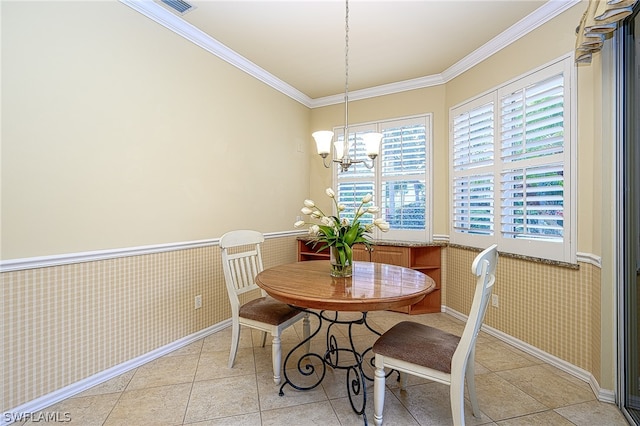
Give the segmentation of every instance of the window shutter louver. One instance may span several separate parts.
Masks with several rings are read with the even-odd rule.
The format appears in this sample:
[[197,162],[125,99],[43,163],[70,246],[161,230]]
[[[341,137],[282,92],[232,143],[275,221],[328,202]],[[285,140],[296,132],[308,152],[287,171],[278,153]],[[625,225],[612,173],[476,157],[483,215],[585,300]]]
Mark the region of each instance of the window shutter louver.
[[564,144],[564,97],[563,76],[561,74],[517,91],[502,98],[501,105],[501,132],[502,158],[504,162],[509,162],[562,153]]
[[[344,212],[341,212],[341,216],[350,220],[351,221],[354,219],[356,210],[359,206],[364,196],[375,193],[373,182],[349,182],[347,183],[339,183],[336,196],[339,204],[343,204],[346,208]],[[360,219],[361,223],[370,223],[374,220],[371,215],[365,215]],[[371,205],[375,204],[375,200],[372,200]]]
[[493,164],[494,126],[494,113],[493,102],[480,107],[456,116],[453,122],[453,156],[454,170],[459,171]]
[[503,173],[501,194],[502,202],[502,233],[505,238],[529,238],[562,241],[564,226],[563,214],[564,194],[564,187],[563,168],[562,164],[510,170]]
[[459,177],[454,178],[453,210],[453,225],[456,232],[484,235],[494,235],[494,179],[493,174],[484,174]]
[[424,173],[426,168],[425,164],[426,142],[425,128],[424,125],[415,125],[413,126],[407,126],[388,128],[383,129],[383,136],[381,148],[381,172],[383,176],[396,176],[409,175],[417,173]]

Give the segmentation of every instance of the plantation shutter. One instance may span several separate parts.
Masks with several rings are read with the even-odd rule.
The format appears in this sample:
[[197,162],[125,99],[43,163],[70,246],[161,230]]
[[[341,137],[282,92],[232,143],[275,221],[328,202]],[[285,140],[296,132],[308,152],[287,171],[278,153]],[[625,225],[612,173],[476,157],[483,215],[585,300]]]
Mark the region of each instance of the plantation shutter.
[[424,230],[426,226],[426,147],[426,129],[424,121],[404,120],[384,124],[381,129],[383,136],[381,151],[381,165],[382,205],[386,214],[386,219],[389,223],[392,230],[398,231],[407,230]]
[[452,144],[453,203],[452,207],[453,223],[452,227],[454,232],[459,234],[476,235],[494,235],[495,212],[494,189],[495,180],[493,168],[494,164],[494,140],[495,100],[486,98],[453,113],[452,130]]
[[572,61],[568,56],[450,109],[450,208],[451,214],[450,243],[482,248],[495,243],[501,252],[574,263],[576,258],[575,245],[575,175],[572,171],[576,159],[572,154],[575,115],[570,112],[575,99],[571,92],[575,71]]
[[501,175],[501,229],[503,238],[534,239],[562,242],[564,231],[564,169],[563,162],[564,140],[564,100],[565,96],[563,74],[557,74],[509,93],[504,94],[501,98],[501,153],[503,168]]

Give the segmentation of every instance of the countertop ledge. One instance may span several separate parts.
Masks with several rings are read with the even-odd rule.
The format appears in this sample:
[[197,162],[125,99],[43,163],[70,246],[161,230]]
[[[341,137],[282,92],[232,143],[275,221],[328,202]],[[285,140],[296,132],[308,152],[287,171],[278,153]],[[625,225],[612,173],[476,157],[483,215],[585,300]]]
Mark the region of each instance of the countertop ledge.
[[[372,240],[371,242],[373,246],[386,246],[409,247],[421,247],[438,246],[445,247],[449,244],[445,242],[430,242],[412,241],[390,240]],[[303,241],[313,241],[313,238],[306,236],[301,236],[296,239]]]
[[[373,240],[371,245],[378,246],[416,247],[424,247],[435,246],[456,248],[480,252],[481,249],[473,247],[454,244],[446,242],[433,242],[407,241],[379,240]],[[500,256],[518,259],[526,261],[540,263],[577,270],[580,270],[580,265],[564,262],[521,255],[503,252],[499,252]],[[296,239],[303,241],[314,241],[310,236],[301,236]]]

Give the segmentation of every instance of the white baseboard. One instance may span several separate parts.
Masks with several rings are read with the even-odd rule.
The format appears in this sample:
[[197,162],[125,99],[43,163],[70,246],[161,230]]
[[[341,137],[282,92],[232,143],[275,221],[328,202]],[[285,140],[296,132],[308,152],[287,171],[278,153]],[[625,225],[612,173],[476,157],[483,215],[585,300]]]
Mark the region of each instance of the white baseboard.
[[135,358],[100,372],[94,375],[21,405],[3,413],[0,419],[0,425],[2,426],[11,424],[16,417],[28,413],[35,413],[61,401],[62,401],[138,367],[207,336],[230,326],[232,319],[228,319],[159,348]]
[[[602,389],[592,373],[587,371],[518,339],[485,324],[482,327],[482,331],[499,339],[518,349],[547,363],[589,384],[594,393],[599,401],[616,404],[614,390]],[[443,305],[440,310],[456,318],[466,322],[467,316]]]

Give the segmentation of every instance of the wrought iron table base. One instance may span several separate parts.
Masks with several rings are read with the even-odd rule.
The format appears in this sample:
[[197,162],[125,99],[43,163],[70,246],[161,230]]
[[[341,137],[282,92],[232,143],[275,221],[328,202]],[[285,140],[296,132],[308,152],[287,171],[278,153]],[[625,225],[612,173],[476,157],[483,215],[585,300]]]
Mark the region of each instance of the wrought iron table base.
[[[365,412],[366,402],[366,380],[373,381],[373,377],[368,377],[363,368],[363,363],[366,359],[367,354],[372,350],[371,346],[361,353],[357,351],[353,340],[352,327],[356,325],[362,325],[378,336],[382,335],[367,323],[367,312],[363,312],[360,318],[352,320],[339,320],[339,312],[322,310],[318,313],[312,310],[300,309],[317,317],[319,321],[318,327],[309,337],[298,344],[287,354],[284,362],[283,373],[285,380],[280,388],[279,395],[284,396],[284,387],[288,384],[294,389],[304,391],[316,388],[324,379],[328,366],[334,369],[347,370],[347,388],[349,400],[352,408],[355,413],[363,416],[364,424],[367,425],[367,420]],[[309,377],[316,372],[316,367],[310,360],[314,358],[320,361],[323,370],[318,380],[309,386],[295,385],[287,373],[287,366],[292,355],[307,343],[307,352],[302,354],[297,361],[297,370],[301,375]],[[323,319],[328,322],[326,341],[326,350],[323,356],[311,351],[309,343],[321,330]],[[348,325],[349,347],[339,347],[336,336],[332,331],[335,325]],[[353,359],[353,363],[345,365],[340,365],[341,353]],[[369,360],[370,365],[374,367],[374,356],[372,355]],[[361,404],[356,400],[361,394]],[[333,312],[333,317],[329,316],[328,312]],[[392,372],[387,373],[388,377]]]

